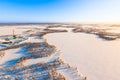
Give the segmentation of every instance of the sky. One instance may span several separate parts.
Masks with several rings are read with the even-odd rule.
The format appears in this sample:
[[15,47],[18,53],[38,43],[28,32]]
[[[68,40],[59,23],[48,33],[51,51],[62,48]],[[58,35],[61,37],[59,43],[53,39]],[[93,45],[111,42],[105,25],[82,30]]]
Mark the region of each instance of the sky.
[[120,0],[0,0],[0,23],[31,23],[48,22],[65,22],[82,23],[120,23]]

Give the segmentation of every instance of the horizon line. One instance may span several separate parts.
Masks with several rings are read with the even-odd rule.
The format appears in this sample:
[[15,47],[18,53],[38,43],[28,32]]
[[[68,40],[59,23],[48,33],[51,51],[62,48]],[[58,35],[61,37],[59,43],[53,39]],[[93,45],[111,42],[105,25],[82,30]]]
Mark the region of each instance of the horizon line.
[[1,25],[9,24],[8,25],[12,24],[10,25],[15,24],[119,24],[120,26],[120,23],[116,22],[117,23],[113,22],[114,23],[110,22],[0,22],[0,26]]

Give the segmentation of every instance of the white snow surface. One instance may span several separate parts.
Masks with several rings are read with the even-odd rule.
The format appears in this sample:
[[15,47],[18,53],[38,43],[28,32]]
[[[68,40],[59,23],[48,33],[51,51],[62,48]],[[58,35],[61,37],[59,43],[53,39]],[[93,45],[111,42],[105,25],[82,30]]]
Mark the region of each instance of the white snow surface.
[[59,53],[57,52],[52,55],[48,57],[37,58],[35,59],[30,59],[26,60],[23,64],[25,66],[27,66],[39,63],[46,63],[52,61],[50,60],[54,60],[59,57]]
[[84,74],[83,75],[87,76],[89,80],[120,80],[119,74],[120,74],[120,55],[120,42],[119,40],[111,41],[106,41],[101,39],[94,35],[82,33],[56,33],[52,34],[48,34],[44,36],[45,40],[46,38],[48,42],[49,43],[56,46],[62,53],[62,57],[63,61],[65,61],[71,65],[75,67],[78,67],[79,71],[80,71]]
[[[29,46],[24,46],[19,48],[9,49],[5,50],[4,54],[5,53],[1,58],[0,56],[0,67],[1,69],[6,67],[7,65],[8,67],[14,64],[16,64],[17,61],[21,58],[25,56],[29,56],[28,52],[29,54],[29,52],[26,51],[28,47]],[[23,65],[26,66],[27,66],[39,63],[47,63],[51,62],[55,60],[59,57],[60,57],[60,56],[59,52],[55,52],[55,53],[48,57],[45,57],[33,59],[31,58],[32,59],[28,59],[22,62]],[[65,77],[70,80],[83,80],[80,78],[82,77],[78,75],[75,71],[76,70],[69,69],[67,67],[65,71],[64,69],[59,72],[63,74],[64,74]],[[10,35],[12,34],[12,30],[15,29],[17,35],[18,34],[23,34],[24,30],[25,31],[27,30],[23,28],[26,26],[23,27],[22,25],[21,29],[14,27],[9,27],[11,28],[7,27],[0,27],[0,31],[1,31],[0,35]],[[45,39],[41,39],[41,38],[35,36],[35,37],[26,36],[29,38],[27,40],[20,42],[21,43],[19,44],[28,42],[35,43],[41,43],[46,41]],[[71,30],[66,28],[65,29],[69,31],[67,32],[71,32]],[[33,29],[33,33],[36,33],[35,29]],[[26,29],[29,30],[29,28]],[[69,72],[69,74],[66,73]],[[44,28],[43,29],[44,31]]]
[[37,43],[44,42],[46,41],[37,37],[28,37],[28,39],[24,41],[20,42],[22,43],[26,43],[29,42],[34,43],[39,42]]
[[[68,63],[74,67],[77,67],[79,71],[83,73],[83,75],[87,76],[89,80],[120,80],[119,73],[120,75],[120,62],[119,64],[120,58],[120,42],[119,40],[111,41],[106,41],[101,39],[94,35],[82,33],[73,33],[70,31],[74,28],[49,28],[51,29],[64,30],[68,30],[68,33],[60,33],[48,34],[43,37],[46,39],[47,39],[48,43],[52,43],[51,44],[56,46],[57,48],[57,49],[61,50],[62,54],[62,60]],[[14,49],[10,49],[5,51],[5,55],[1,58],[0,59],[0,67],[1,69],[2,65],[9,61],[20,58],[20,57],[24,56],[22,51],[21,49],[23,48],[18,48]],[[24,29],[25,26],[21,26],[17,27],[22,29],[17,29],[16,26],[12,26],[14,27],[0,27],[0,35],[10,35],[12,34],[12,30],[15,29],[16,34],[21,34],[25,31],[33,28],[33,26],[28,26],[27,29]],[[41,62],[48,62],[53,60],[59,57],[59,56],[57,53],[49,57],[45,57],[36,59],[32,59],[26,60],[23,64],[26,66],[34,64]],[[81,80],[79,76],[73,73],[72,72],[71,70],[64,69],[64,71],[60,70],[60,74],[61,73],[69,80]],[[44,40],[37,37],[29,37],[28,40],[26,40],[20,43],[31,42],[40,42],[38,43],[44,42]],[[115,27],[117,28],[109,28],[108,32],[119,33],[119,28]],[[37,25],[36,27],[38,27]],[[89,27],[91,27],[90,25]],[[2,48],[1,46],[0,48]],[[44,30],[44,27],[43,28]],[[22,52],[19,52],[20,51]]]
[[[83,76],[84,77],[81,73],[81,75],[77,72],[75,72],[77,71],[72,68],[67,68],[66,66],[62,66],[58,68],[59,72],[64,75],[67,80],[83,80]],[[62,70],[62,68],[63,68],[63,69]],[[79,75],[80,75],[80,76],[79,77]]]
[[53,27],[55,28],[50,28],[48,29],[55,30],[68,30],[66,31],[70,32],[73,31],[71,30],[75,28],[69,28],[59,27]]
[[15,49],[13,49],[7,50],[5,51],[5,55],[1,58],[0,59],[0,65],[2,65],[6,63],[8,61],[22,57],[22,54],[17,54],[17,52],[21,49],[19,48]]
[[114,33],[120,33],[120,27],[109,27],[107,31],[107,32]]

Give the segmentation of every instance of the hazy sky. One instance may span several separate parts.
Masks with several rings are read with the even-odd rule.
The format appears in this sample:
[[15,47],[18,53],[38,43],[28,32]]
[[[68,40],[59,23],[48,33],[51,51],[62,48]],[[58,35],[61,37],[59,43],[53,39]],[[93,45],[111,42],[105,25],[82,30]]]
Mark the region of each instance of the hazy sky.
[[81,22],[88,23],[88,22],[92,23],[96,22],[103,23],[107,23],[111,22],[118,23],[120,22],[120,0],[0,0],[0,22]]

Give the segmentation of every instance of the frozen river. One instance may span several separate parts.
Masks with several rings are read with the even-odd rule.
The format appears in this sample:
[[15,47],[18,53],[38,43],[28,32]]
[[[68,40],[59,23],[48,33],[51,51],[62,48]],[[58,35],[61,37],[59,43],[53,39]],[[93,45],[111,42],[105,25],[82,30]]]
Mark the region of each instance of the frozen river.
[[87,76],[88,78],[88,80],[120,80],[120,76],[119,78],[120,72],[120,42],[119,40],[113,41],[106,41],[101,39],[94,35],[81,33],[75,33],[70,32],[66,33],[58,33],[48,34],[43,37],[46,38],[48,42],[48,43],[52,44],[56,46],[58,50],[61,50],[62,58],[64,62],[65,60],[67,64],[68,62],[71,66],[78,67],[79,71],[83,73],[83,75]]

